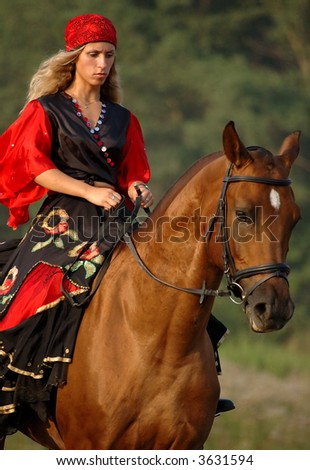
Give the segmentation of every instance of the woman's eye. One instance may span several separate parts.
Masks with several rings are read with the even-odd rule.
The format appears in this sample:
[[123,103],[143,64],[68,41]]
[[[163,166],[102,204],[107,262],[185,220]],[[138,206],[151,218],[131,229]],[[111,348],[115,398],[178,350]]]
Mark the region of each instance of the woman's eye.
[[252,218],[244,211],[240,210],[236,210],[236,214],[238,221],[243,222],[248,224],[252,224],[253,222]]

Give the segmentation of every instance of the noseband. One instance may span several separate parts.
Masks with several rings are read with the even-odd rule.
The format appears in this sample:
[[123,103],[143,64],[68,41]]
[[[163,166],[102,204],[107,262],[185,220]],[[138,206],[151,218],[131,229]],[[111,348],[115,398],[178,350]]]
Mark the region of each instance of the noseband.
[[[214,230],[215,221],[219,220],[220,226],[219,230],[223,249],[224,272],[227,280],[227,288],[231,295],[230,297],[233,302],[238,304],[245,303],[250,294],[261,284],[274,277],[283,277],[287,282],[287,277],[290,271],[289,265],[285,263],[281,263],[263,264],[237,271],[231,252],[229,244],[229,240],[226,221],[227,217],[227,199],[226,195],[229,184],[241,182],[260,183],[275,186],[287,186],[291,184],[291,179],[280,179],[266,178],[251,176],[231,176],[233,165],[231,163],[223,180],[222,190],[216,210],[210,221],[205,237],[208,244]],[[246,292],[239,283],[240,280],[262,274],[266,274],[266,276],[257,282]],[[234,297],[241,299],[237,301]]]

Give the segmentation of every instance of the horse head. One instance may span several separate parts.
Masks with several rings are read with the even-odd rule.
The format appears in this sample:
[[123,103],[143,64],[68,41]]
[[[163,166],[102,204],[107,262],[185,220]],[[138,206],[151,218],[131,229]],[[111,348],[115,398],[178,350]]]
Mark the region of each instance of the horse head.
[[218,215],[221,220],[221,240],[223,248],[224,271],[228,279],[228,288],[241,299],[252,330],[260,333],[281,329],[293,316],[294,304],[290,295],[287,277],[290,269],[286,262],[290,236],[294,226],[300,218],[300,211],[295,201],[289,178],[290,169],[299,152],[300,131],[294,132],[286,137],[277,156],[262,147],[245,147],[239,138],[233,123],[229,122],[225,128],[223,134],[224,151],[229,163],[229,169],[224,180]]

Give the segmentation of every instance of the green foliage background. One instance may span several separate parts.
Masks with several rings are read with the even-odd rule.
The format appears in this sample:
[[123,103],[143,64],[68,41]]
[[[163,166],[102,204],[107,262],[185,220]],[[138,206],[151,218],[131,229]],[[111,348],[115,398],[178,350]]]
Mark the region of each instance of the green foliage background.
[[[117,60],[124,90],[124,104],[137,115],[142,125],[152,170],[152,186],[158,200],[181,173],[199,157],[222,148],[222,130],[228,121],[233,120],[244,145],[261,145],[276,152],[285,136],[296,129],[302,130],[301,151],[292,171],[293,187],[297,202],[301,206],[303,218],[293,233],[288,260],[292,268],[290,279],[292,293],[296,303],[295,317],[283,331],[268,336],[268,342],[283,352],[282,359],[269,365],[259,355],[249,354],[261,340],[249,333],[246,321],[240,314],[240,308],[232,307],[228,301],[216,304],[216,313],[229,327],[232,333],[230,354],[246,364],[257,362],[257,367],[277,369],[279,373],[289,374],[294,365],[285,359],[293,354],[299,356],[298,366],[302,371],[310,351],[310,336],[308,332],[310,296],[309,207],[310,137],[309,133],[310,99],[310,2],[305,0],[115,0],[107,2],[102,0],[26,0],[1,0],[0,21],[0,101],[1,105],[0,124],[1,133],[16,118],[24,102],[29,81],[41,61],[64,47],[63,33],[66,22],[73,16],[83,13],[97,12],[109,17],[117,25],[119,46]],[[25,227],[14,233],[6,227],[7,210],[0,207],[0,227],[2,239],[23,235]],[[246,353],[238,355],[236,345],[241,337]],[[32,209],[33,216],[37,206]]]

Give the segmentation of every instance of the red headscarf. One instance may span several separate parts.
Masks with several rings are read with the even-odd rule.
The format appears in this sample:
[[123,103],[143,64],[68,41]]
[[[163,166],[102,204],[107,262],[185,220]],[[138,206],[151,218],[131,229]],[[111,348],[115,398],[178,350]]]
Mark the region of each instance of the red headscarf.
[[90,42],[110,42],[117,48],[117,44],[116,29],[110,20],[98,14],[85,14],[73,18],[68,22],[65,31],[65,36],[66,50],[70,51],[74,49]]

